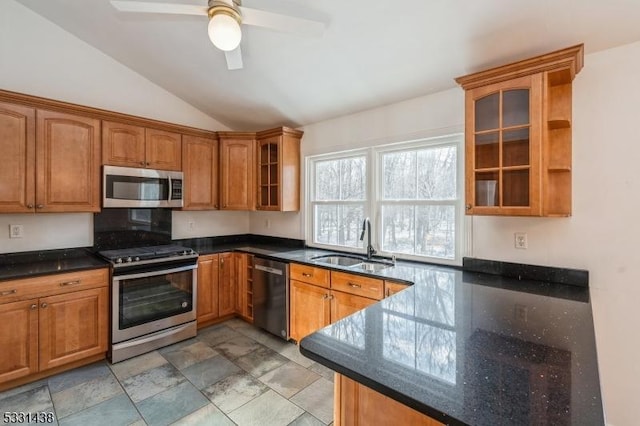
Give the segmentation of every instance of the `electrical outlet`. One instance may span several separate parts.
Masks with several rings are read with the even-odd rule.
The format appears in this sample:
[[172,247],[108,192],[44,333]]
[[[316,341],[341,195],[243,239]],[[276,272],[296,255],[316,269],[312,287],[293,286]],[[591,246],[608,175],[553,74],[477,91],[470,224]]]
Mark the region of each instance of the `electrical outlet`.
[[516,249],[527,249],[528,247],[527,233],[521,232],[518,232],[514,233],[514,244]]
[[524,305],[518,304],[517,303],[514,307],[514,317],[517,321],[526,323],[528,319],[528,307]]
[[9,237],[12,238],[23,238],[24,232],[24,230],[23,225],[9,225]]
[[194,222],[188,222],[189,228],[191,230],[195,229],[194,228]]
[[268,219],[266,219],[265,222],[265,226],[268,230],[271,226],[271,221]]

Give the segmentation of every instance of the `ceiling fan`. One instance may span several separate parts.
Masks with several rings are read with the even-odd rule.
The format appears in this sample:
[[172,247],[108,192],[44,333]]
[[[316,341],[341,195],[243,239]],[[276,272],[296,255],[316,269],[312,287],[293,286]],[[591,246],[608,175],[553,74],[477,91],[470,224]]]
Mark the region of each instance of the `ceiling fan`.
[[124,12],[209,16],[208,32],[210,40],[216,47],[225,52],[227,64],[229,70],[241,69],[243,67],[240,43],[242,37],[241,24],[257,26],[283,32],[287,32],[305,36],[322,36],[325,27],[324,23],[241,6],[241,0],[208,0],[208,6],[130,1],[111,0],[111,4],[119,11]]

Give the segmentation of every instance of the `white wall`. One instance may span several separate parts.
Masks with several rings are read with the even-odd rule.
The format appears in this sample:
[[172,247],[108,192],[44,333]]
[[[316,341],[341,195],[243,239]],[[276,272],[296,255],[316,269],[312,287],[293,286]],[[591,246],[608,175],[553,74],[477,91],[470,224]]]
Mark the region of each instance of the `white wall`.
[[[635,425],[640,417],[640,361],[640,340],[637,302],[640,298],[640,259],[635,243],[640,240],[640,227],[634,221],[640,208],[640,174],[637,169],[640,152],[640,132],[637,127],[640,92],[640,42],[586,56],[584,68],[574,82],[573,179],[573,216],[569,218],[521,218],[475,217],[467,218],[467,234],[471,236],[470,255],[475,257],[526,263],[579,268],[589,270],[601,380],[607,423],[618,426]],[[418,98],[381,108],[306,126],[302,146],[303,156],[457,132],[463,129],[463,90],[453,89],[430,96]],[[271,216],[270,229],[286,230],[286,235],[295,238],[304,238],[304,210],[299,214]],[[265,233],[267,216],[262,213],[251,213],[251,232]],[[528,233],[528,250],[518,250],[513,247],[513,235],[515,231]]]
[[[1,0],[0,5],[0,89],[8,90],[110,110],[210,130],[231,130],[225,126],[91,46],[12,0]],[[87,246],[92,244],[93,214],[56,215],[52,214],[25,214],[21,215],[0,215],[0,253],[32,250]],[[207,223],[208,218],[197,216],[197,229],[218,229],[223,233],[245,233],[248,229],[247,219],[241,217],[239,221],[216,221],[212,224]],[[9,239],[8,224],[22,224],[25,228],[25,236],[21,239]],[[181,236],[184,226],[179,215],[176,224]],[[220,223],[231,224],[228,229],[220,227]]]

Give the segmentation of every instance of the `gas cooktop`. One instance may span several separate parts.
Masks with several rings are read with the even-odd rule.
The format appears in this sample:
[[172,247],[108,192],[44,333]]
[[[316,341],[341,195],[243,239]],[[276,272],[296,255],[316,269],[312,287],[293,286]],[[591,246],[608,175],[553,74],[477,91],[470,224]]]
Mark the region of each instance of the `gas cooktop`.
[[98,254],[112,263],[115,267],[136,264],[140,264],[155,263],[183,259],[195,258],[199,255],[193,250],[183,246],[170,244],[172,245],[162,245],[132,248],[128,248],[112,250],[99,251]]

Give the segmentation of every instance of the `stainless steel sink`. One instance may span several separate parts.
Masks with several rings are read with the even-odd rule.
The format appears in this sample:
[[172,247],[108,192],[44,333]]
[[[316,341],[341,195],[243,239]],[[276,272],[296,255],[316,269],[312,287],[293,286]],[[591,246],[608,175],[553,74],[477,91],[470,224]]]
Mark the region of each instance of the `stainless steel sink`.
[[317,261],[334,265],[349,267],[361,264],[363,261],[363,259],[355,257],[338,255],[324,255],[320,256],[316,256],[311,259]]
[[389,267],[394,265],[392,264],[380,261],[370,261],[356,256],[342,255],[322,255],[311,258],[314,260],[329,264],[347,267],[368,272],[376,272]]
[[384,269],[389,267],[393,265],[383,263],[371,262],[364,262],[362,263],[351,266],[355,269],[360,269],[367,272],[377,272]]

